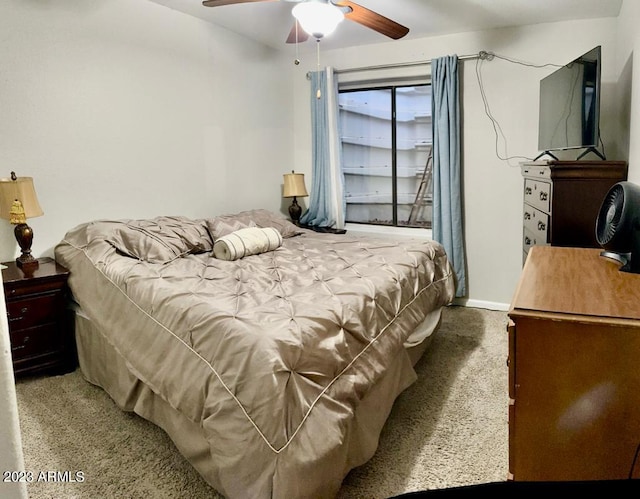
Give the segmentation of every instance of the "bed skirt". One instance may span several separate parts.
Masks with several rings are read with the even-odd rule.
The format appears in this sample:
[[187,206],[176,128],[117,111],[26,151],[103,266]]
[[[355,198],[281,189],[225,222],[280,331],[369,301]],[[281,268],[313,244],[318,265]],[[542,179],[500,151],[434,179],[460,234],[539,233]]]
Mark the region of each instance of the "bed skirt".
[[[201,426],[183,415],[132,374],[125,359],[112,347],[107,338],[81,311],[76,311],[75,327],[80,369],[85,379],[89,382],[104,389],[122,410],[133,412],[157,425],[167,433],[178,450],[213,488],[224,494],[217,476],[216,463],[212,458],[206,436]],[[304,481],[316,480],[323,492],[322,497],[334,497],[338,491],[342,480],[350,470],[367,462],[375,453],[381,431],[397,396],[415,381],[416,375],[413,367],[425,352],[440,324],[442,308],[430,314],[407,342],[406,347],[389,366],[389,370],[361,401],[354,414],[352,429],[346,435],[347,439],[338,451],[341,455],[337,460],[334,452],[322,463],[316,462],[310,475],[304,477]],[[287,492],[280,484],[278,497],[287,497]]]

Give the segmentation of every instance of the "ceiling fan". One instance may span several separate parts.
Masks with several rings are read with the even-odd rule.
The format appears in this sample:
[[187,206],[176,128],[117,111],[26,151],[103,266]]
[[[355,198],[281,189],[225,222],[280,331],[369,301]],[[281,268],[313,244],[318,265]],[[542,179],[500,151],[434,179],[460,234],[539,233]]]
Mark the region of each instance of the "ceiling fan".
[[216,7],[234,4],[273,1],[283,1],[298,4],[292,9],[292,14],[296,19],[285,43],[296,43],[306,41],[310,35],[318,39],[331,33],[342,19],[346,18],[393,39],[400,39],[409,32],[408,28],[384,16],[350,1],[342,0],[204,0],[203,5],[207,7]]

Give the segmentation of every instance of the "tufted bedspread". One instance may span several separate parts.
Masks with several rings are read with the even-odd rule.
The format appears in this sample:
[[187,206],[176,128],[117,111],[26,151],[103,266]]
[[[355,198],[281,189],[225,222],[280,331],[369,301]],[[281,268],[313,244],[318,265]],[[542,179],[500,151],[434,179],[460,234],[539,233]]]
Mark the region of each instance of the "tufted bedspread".
[[[403,343],[430,313],[452,302],[456,280],[442,247],[435,242],[410,240],[399,242],[310,232],[286,239],[277,250],[232,261],[217,260],[210,253],[188,254],[164,264],[150,263],[124,255],[106,241],[118,222],[84,223],[69,232],[55,250],[57,260],[70,269],[70,287],[83,315],[92,323],[92,333],[103,346],[91,352],[79,343],[81,367],[91,381],[104,387],[125,410],[134,410],[165,428],[180,449],[210,484],[229,498],[279,498],[334,497],[348,471],[369,459],[377,447],[378,435],[396,396],[416,378]],[[119,359],[98,368],[100,351],[107,349]],[[182,431],[175,421],[185,423]]]

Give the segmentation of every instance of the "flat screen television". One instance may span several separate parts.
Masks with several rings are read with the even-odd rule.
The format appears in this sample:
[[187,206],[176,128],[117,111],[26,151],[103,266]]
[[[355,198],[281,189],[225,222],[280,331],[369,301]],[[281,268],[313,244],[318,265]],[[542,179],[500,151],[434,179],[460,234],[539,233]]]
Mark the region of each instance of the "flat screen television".
[[598,150],[599,138],[600,99],[601,87],[601,47],[598,46],[555,71],[540,81],[539,133],[538,138],[538,148],[541,153],[537,159],[546,154],[557,159],[551,152],[572,149],[587,149],[576,159],[580,159],[589,152],[593,152],[604,160],[604,155]]

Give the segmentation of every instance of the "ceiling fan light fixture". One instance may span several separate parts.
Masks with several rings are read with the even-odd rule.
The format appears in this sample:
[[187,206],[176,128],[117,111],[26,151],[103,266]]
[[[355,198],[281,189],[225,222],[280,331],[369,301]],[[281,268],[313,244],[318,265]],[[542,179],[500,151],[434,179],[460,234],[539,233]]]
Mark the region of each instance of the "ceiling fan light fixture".
[[331,34],[335,30],[337,26],[344,18],[344,13],[337,7],[326,1],[310,1],[297,4],[292,10],[292,14],[298,21],[304,31],[318,39]]

